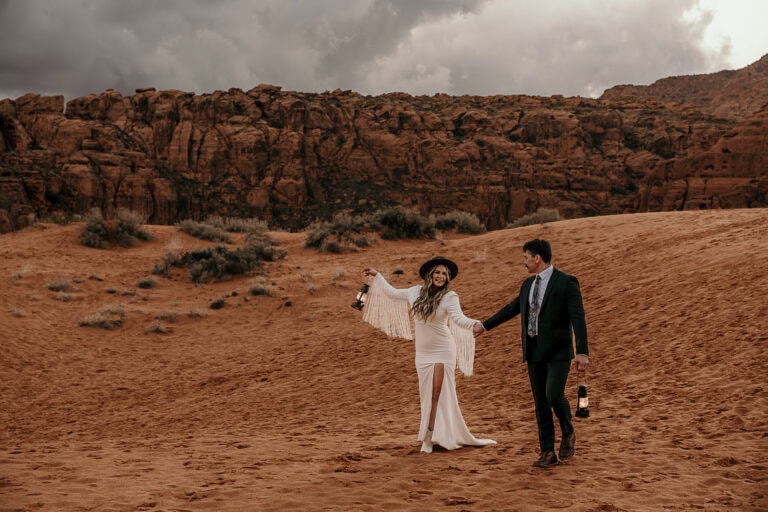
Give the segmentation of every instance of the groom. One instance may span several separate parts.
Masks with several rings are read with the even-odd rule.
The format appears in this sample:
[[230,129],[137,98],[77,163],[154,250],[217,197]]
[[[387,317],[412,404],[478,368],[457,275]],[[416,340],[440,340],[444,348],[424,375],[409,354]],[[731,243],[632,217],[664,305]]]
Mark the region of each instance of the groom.
[[[523,263],[529,273],[535,275],[526,279],[521,286],[519,295],[485,322],[474,327],[476,337],[486,330],[490,330],[519,314],[521,315],[523,360],[527,362],[528,371],[535,407],[541,455],[532,465],[546,469],[560,463],[554,451],[555,433],[552,411],[557,416],[561,430],[560,459],[566,459],[574,455],[576,438],[571,416],[570,405],[565,395],[565,387],[570,369],[571,359],[575,359],[577,370],[585,370],[589,364],[586,322],[578,280],[574,277],[556,269],[551,264],[552,251],[549,242],[537,238],[523,245]],[[575,333],[576,354],[575,358],[572,338]]]

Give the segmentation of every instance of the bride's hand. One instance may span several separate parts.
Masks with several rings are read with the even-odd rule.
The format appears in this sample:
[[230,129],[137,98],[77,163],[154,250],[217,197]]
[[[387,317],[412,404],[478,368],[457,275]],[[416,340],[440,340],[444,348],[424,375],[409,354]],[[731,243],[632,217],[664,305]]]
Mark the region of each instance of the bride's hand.
[[367,268],[363,269],[363,274],[366,276],[376,276],[378,272],[375,269],[371,268]]

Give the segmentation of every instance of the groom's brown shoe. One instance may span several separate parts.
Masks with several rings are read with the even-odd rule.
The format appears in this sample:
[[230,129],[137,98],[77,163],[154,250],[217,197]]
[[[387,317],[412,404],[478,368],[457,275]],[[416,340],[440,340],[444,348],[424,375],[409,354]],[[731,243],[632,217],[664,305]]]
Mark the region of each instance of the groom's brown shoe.
[[559,458],[564,460],[569,458],[573,456],[575,451],[575,444],[576,440],[575,431],[571,435],[562,438],[559,450]]
[[545,451],[547,452],[542,452],[540,457],[538,460],[534,461],[532,465],[535,467],[543,468],[547,468],[555,466],[560,463],[555,455],[554,451]]

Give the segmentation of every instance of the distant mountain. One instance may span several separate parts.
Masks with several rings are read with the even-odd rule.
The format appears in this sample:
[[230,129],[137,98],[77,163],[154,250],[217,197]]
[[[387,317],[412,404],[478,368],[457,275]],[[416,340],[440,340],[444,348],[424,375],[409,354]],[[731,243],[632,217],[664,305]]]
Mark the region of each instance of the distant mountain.
[[541,207],[557,208],[564,217],[678,209],[768,207],[768,56],[743,69],[703,75],[666,78],[648,86],[615,86],[600,98],[509,96],[413,96],[397,93],[366,97],[350,91],[315,93],[284,92],[278,86],[260,85],[248,91],[233,89],[200,95],[174,90],[142,89],[128,97],[111,90],[70,100],[33,94],[0,101],[0,233],[24,227],[35,219],[82,214],[97,206],[109,217],[120,206],[144,213],[152,224],[169,224],[214,213],[231,217],[260,217],[277,228],[298,229],[340,211],[360,213],[398,204],[427,213],[441,213],[456,209],[475,213],[493,230]]
[[600,100],[616,100],[630,98],[654,98],[663,101],[691,104],[714,116],[739,121],[748,117],[768,104],[768,53],[758,61],[740,70],[726,70],[711,74],[670,77],[662,79],[649,86],[619,85],[606,90]]

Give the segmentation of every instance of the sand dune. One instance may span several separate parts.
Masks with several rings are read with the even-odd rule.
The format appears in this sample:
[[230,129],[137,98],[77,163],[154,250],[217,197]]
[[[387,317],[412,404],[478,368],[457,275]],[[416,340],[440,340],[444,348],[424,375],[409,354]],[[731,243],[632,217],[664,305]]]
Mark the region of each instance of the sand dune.
[[[443,240],[382,242],[355,254],[330,255],[303,248],[304,234],[273,233],[289,253],[285,260],[265,265],[273,295],[256,297],[247,293],[257,277],[196,286],[181,274],[149,288],[138,287],[169,247],[194,248],[209,245],[166,226],[149,226],[156,239],[128,249],[94,250],[77,241],[78,225],[43,224],[0,236],[0,511],[193,511],[364,510],[547,511],[768,510],[768,361],[768,213],[767,209],[637,214],[573,220],[471,236],[446,235]],[[505,302],[522,281],[521,244],[537,236],[551,240],[557,266],[580,277],[590,333],[590,418],[577,420],[577,454],[571,463],[544,472],[529,465],[537,456],[535,421],[515,320],[479,338],[474,377],[456,377],[466,422],[477,436],[496,438],[498,446],[422,455],[417,441],[418,395],[411,343],[387,338],[360,321],[360,313],[349,306],[362,281],[360,269],[373,264],[398,286],[414,283],[418,266],[428,256],[442,254],[457,260],[462,272],[453,284],[468,315],[485,319]],[[110,329],[78,326],[81,319],[105,308],[124,310],[123,324]],[[70,291],[49,291],[55,281],[70,283]],[[225,296],[226,306],[214,311],[209,303]],[[573,373],[568,388],[573,400],[578,380]]]

